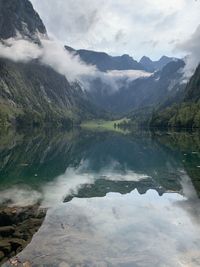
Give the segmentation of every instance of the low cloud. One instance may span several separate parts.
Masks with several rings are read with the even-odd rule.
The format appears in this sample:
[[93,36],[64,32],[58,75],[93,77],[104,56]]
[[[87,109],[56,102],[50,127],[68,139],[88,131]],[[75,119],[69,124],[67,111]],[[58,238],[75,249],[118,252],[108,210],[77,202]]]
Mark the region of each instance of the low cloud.
[[84,80],[82,79],[86,76],[91,76],[96,75],[96,67],[91,65],[87,65],[81,61],[79,57],[70,53],[60,44],[56,42],[47,40],[43,40],[42,43],[43,46],[42,51],[42,55],[40,59],[42,63],[50,66],[59,73],[65,75],[68,80],[73,81],[77,79]]
[[108,72],[107,71],[107,76],[118,81],[125,78],[129,80],[130,81],[131,81],[141,78],[147,78],[151,76],[153,74],[145,71],[139,70],[113,70]]
[[8,39],[2,43],[0,43],[0,57],[3,58],[7,58],[15,62],[19,62],[17,61],[23,62],[27,62],[31,60],[35,59],[41,56],[41,50],[38,45],[26,40],[19,40],[11,38],[9,39]]
[[200,40],[200,25],[199,25],[196,30],[191,36],[190,38],[183,42],[176,45],[176,49],[180,50],[187,53],[189,55],[185,58],[186,64],[185,69],[184,69],[186,78],[187,77],[190,77],[194,72],[194,71],[200,62],[200,52],[199,48]]
[[98,77],[104,85],[109,87],[110,94],[116,91],[122,86],[124,81],[131,81],[136,79],[146,77],[148,77],[152,74],[142,71],[136,70],[112,71],[104,72],[98,71],[95,65],[88,65],[83,62],[78,55],[76,55],[67,51],[60,42],[48,39],[40,39],[41,45],[36,44],[27,40],[10,38],[10,39],[3,41],[3,43],[0,43],[0,57],[9,59],[15,62],[24,62],[26,63],[32,60],[38,59],[42,64],[47,65],[54,69],[57,72],[65,76],[69,82],[79,81],[82,86],[83,90],[92,90],[90,84]]
[[47,65],[53,68],[54,70],[63,75],[70,81],[79,80],[81,81],[86,76],[90,75],[95,75],[96,71],[96,66],[87,65],[81,61],[79,57],[69,53],[59,42],[47,39],[41,39],[41,46],[27,40],[11,38],[1,43],[0,44],[0,57],[9,59],[15,62],[24,62],[26,63],[31,60],[38,59],[42,64]]

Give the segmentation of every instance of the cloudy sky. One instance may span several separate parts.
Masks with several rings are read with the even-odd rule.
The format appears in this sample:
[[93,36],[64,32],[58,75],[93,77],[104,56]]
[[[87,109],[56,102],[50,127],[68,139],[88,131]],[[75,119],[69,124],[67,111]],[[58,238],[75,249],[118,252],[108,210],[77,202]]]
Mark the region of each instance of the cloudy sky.
[[199,15],[200,9],[200,0],[127,0],[46,0],[31,0],[31,1],[43,20],[47,28],[48,32],[62,42],[75,48],[82,48],[108,52],[114,55],[118,55],[127,53],[137,59],[144,55],[149,56],[154,59],[159,58],[162,54],[177,56],[183,56],[186,52],[183,44],[188,41],[189,37],[194,33],[200,23],[200,19]]

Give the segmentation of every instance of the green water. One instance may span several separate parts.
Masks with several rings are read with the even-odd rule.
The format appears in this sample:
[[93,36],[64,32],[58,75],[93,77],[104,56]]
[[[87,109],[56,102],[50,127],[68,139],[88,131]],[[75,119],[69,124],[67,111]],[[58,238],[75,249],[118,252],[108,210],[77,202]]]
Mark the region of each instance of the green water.
[[0,207],[35,205],[36,203],[47,210],[46,218],[38,233],[34,236],[32,242],[18,255],[23,260],[29,259],[33,266],[149,266],[157,266],[161,267],[170,266],[200,266],[200,204],[199,200],[200,192],[200,135],[196,133],[137,132],[124,135],[119,133],[79,131],[75,130],[70,132],[39,132],[18,134],[10,132],[0,137]]
[[[87,176],[90,187],[84,188],[84,180],[80,189],[73,194],[67,194],[62,197],[69,197],[73,195],[84,197],[104,196],[107,192],[115,192],[126,193],[136,188],[143,194],[149,189],[155,189],[161,194],[167,191],[181,191],[180,176],[181,171],[187,172],[191,179],[198,193],[199,193],[200,161],[200,136],[196,133],[191,134],[187,133],[157,133],[139,132],[132,134],[124,135],[109,133],[95,133],[74,131],[72,132],[39,132],[16,135],[15,133],[1,137],[0,142],[0,188],[1,192],[8,189],[20,188],[26,190],[33,190],[41,194],[41,198],[43,198],[43,189],[57,181],[60,176],[65,176],[66,185],[70,177],[66,173],[69,171],[81,176],[83,180]],[[147,178],[137,180],[137,176],[143,175]],[[126,177],[130,171],[128,181]],[[67,189],[70,190],[70,183]]]

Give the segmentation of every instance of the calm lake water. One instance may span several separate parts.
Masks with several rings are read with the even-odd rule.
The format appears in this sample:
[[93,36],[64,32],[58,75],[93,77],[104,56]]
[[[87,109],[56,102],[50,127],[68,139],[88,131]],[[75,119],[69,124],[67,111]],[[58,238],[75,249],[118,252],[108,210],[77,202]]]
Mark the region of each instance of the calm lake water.
[[200,267],[200,133],[161,133],[137,132],[125,135],[117,133],[105,132],[87,132],[75,130],[71,132],[39,132],[20,134],[10,132],[0,136],[0,262],[5,266],[12,266],[8,260],[16,253],[19,266],[28,261],[33,266],[43,266],[76,267],[80,266],[89,267],[117,266],[130,267]]

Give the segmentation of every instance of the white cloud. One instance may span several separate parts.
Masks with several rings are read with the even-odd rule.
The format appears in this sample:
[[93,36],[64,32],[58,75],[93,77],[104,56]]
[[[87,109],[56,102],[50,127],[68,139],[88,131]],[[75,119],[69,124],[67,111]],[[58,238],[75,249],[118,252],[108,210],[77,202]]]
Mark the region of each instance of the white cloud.
[[62,44],[56,41],[45,39],[41,39],[41,46],[30,41],[21,39],[16,39],[10,38],[3,42],[5,43],[0,43],[0,57],[9,59],[16,62],[27,62],[38,58],[40,62],[51,67],[59,73],[66,76],[69,81],[82,80],[86,76],[90,75],[91,76],[95,74],[96,70],[95,66],[90,66],[83,63],[78,56],[73,55],[66,51]]
[[38,45],[35,44],[26,40],[21,39],[21,40],[10,38],[5,41],[4,44],[0,42],[0,57],[9,59],[16,62],[19,61],[23,62],[27,62],[33,59],[35,59],[41,56],[41,50]]
[[104,84],[109,86],[111,93],[117,90],[121,87],[121,81],[128,80],[132,80],[143,77],[149,77],[151,74],[144,71],[135,70],[115,71],[109,71],[105,73],[98,71],[94,65],[87,65],[81,61],[80,57],[68,52],[63,46],[63,44],[57,41],[46,39],[40,39],[41,43],[41,46],[30,41],[21,39],[14,39],[12,38],[7,40],[0,44],[0,57],[7,58],[16,62],[27,62],[32,60],[37,59],[43,64],[52,67],[54,70],[63,75],[71,82],[78,80],[82,85],[85,90],[90,90],[90,81],[97,78],[100,78]]
[[129,80],[134,80],[140,78],[146,78],[151,76],[153,74],[151,73],[139,70],[113,70],[108,72],[107,73],[108,77],[110,77],[110,78],[118,80],[126,78]]
[[199,25],[196,30],[189,38],[181,43],[178,43],[176,49],[178,49],[187,53],[188,55],[186,58],[186,62],[185,73],[187,77],[189,77],[193,74],[195,69],[198,65],[200,62],[200,51],[199,47],[200,43],[200,25]]
[[[41,16],[49,31],[64,43],[76,48],[82,48],[105,51],[114,54],[121,54],[128,53],[138,59],[145,54],[153,58],[157,58],[164,54],[173,55],[182,55],[182,53],[174,53],[172,40],[177,39],[181,41],[185,39],[193,30],[199,22],[199,15],[200,1],[188,0],[145,0],[141,1],[131,0],[92,0],[70,0],[66,1],[62,0],[57,0],[55,5],[55,0],[31,0],[34,6]],[[153,41],[151,46],[146,42],[150,40]]]
[[0,57],[5,57],[17,61],[22,61],[26,62],[32,59],[39,58],[41,63],[49,65],[61,74],[65,75],[69,81],[79,80],[87,87],[87,81],[96,77],[100,77],[105,83],[110,85],[115,91],[120,87],[117,83],[122,76],[129,79],[133,79],[146,75],[145,73],[127,72],[117,72],[99,73],[94,66],[90,66],[83,63],[78,56],[72,55],[64,49],[63,43],[74,46],[76,48],[86,48],[111,52],[115,54],[121,54],[128,53],[138,58],[144,54],[157,57],[163,54],[169,54],[173,47],[177,46],[177,42],[181,43],[178,50],[174,51],[173,54],[183,55],[190,54],[187,66],[190,71],[193,66],[196,66],[199,59],[198,48],[199,28],[189,41],[183,42],[199,20],[199,15],[197,11],[200,3],[187,0],[157,0],[153,1],[149,0],[140,1],[126,0],[122,1],[118,0],[96,0],[92,1],[86,0],[67,1],[62,0],[58,0],[55,6],[54,0],[31,0],[35,8],[40,14],[48,29],[55,37],[54,41],[42,38],[42,47],[28,41],[29,40],[11,39],[6,41],[6,46],[0,43]]
[[60,44],[56,42],[47,40],[42,40],[42,54],[40,60],[43,63],[50,66],[54,69],[61,74],[65,75],[68,80],[73,81],[77,79],[82,79],[82,77],[90,75],[91,76],[95,75],[96,71],[96,70],[95,66],[87,65],[82,62],[78,56],[75,56],[66,51],[64,47]]

